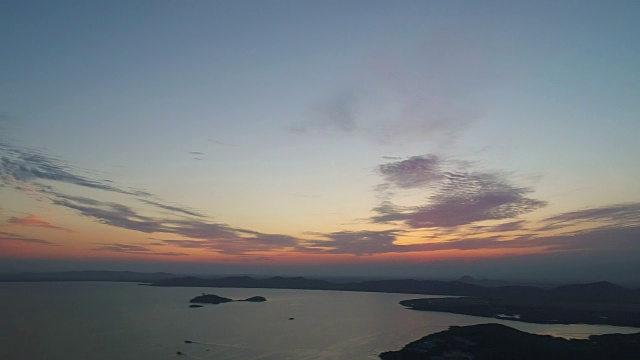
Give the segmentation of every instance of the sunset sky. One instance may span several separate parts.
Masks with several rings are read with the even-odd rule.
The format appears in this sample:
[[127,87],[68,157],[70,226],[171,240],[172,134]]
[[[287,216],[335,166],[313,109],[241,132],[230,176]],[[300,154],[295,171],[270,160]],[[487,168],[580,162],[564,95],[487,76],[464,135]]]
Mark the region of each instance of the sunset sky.
[[0,62],[0,272],[101,269],[186,272],[437,277],[454,277],[469,274],[479,277],[632,281],[640,267],[640,1],[105,1],[8,1],[0,5],[2,55]]

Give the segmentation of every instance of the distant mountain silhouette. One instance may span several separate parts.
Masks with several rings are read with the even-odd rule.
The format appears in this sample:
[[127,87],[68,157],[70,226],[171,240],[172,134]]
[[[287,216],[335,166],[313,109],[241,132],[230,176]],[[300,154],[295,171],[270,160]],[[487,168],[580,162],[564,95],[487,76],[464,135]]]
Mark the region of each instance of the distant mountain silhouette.
[[513,285],[510,283],[505,281],[495,280],[481,279],[477,279],[471,276],[467,275],[460,277],[457,281],[469,284],[477,285],[487,287],[491,287],[506,286]]
[[640,303],[640,290],[630,290],[609,282],[599,282],[584,284],[571,284],[548,289],[533,286],[515,285],[497,286],[501,281],[477,279],[467,275],[455,281],[402,279],[396,280],[376,280],[345,282],[336,282],[300,277],[284,277],[278,276],[262,279],[258,279],[248,276],[237,276],[206,279],[195,277],[179,277],[165,272],[147,273],[125,271],[73,271],[69,272],[39,273],[0,274],[0,281],[122,281],[148,283],[153,286],[262,288],[354,291],[461,296],[466,296],[496,299],[526,299],[531,301],[595,303]]
[[496,286],[503,281],[476,279],[468,275],[454,281],[402,279],[396,280],[376,280],[345,282],[336,282],[300,277],[284,277],[278,276],[262,279],[258,279],[248,276],[237,276],[206,279],[192,276],[188,277],[177,277],[173,274],[161,272],[151,273],[124,271],[71,271],[69,272],[0,274],[0,281],[116,281],[149,283],[154,286],[262,288],[354,291],[417,294],[467,296],[500,299],[522,299],[556,301],[612,303],[623,302],[640,302],[640,290],[630,290],[609,282],[599,282],[584,284],[571,284],[548,289],[533,286],[515,285]]
[[321,280],[308,279],[303,277],[273,277],[265,279],[258,279],[245,276],[241,277],[230,277],[214,279],[204,279],[193,277],[176,278],[154,282],[151,286],[214,287],[264,288],[328,290],[374,292],[419,294],[454,295],[467,295],[484,294],[488,288],[456,281],[415,280],[411,279],[401,280],[384,280],[341,283],[337,283]]
[[196,277],[190,277],[174,278],[165,280],[157,281],[151,284],[152,286],[183,287],[223,287],[246,288],[266,288],[289,289],[306,289],[329,290],[334,290],[334,286],[340,285],[321,280],[312,280],[301,277],[297,277],[287,278],[278,276],[265,279],[257,279],[247,276],[241,276],[239,277],[229,277],[213,279],[204,279]]
[[562,301],[600,302],[616,302],[629,301],[629,299],[638,299],[638,293],[609,282],[603,281],[586,284],[575,284],[556,287],[548,291],[551,298],[555,300]]
[[263,279],[257,279],[246,276],[239,277],[228,277],[213,279],[203,279],[196,277],[187,277],[162,280],[154,282],[152,286],[214,287],[263,288],[329,290],[396,293],[442,295],[480,297],[498,299],[523,299],[534,300],[584,302],[597,302],[640,301],[640,290],[630,290],[608,282],[600,282],[588,284],[576,284],[547,289],[531,286],[516,285],[487,287],[460,281],[416,280],[412,279],[392,280],[377,280],[342,283],[337,283],[321,280],[309,279],[302,277],[274,277]]
[[166,273],[162,272],[148,273],[125,271],[69,271],[68,272],[34,273],[0,274],[0,281],[6,282],[17,281],[95,281],[135,282],[152,282],[174,278],[175,274]]

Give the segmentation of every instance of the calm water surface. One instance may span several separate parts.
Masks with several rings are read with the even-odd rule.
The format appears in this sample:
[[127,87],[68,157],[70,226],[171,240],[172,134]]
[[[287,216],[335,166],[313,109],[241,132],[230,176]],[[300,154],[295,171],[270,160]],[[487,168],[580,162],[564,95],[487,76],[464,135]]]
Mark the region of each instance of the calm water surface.
[[[425,335],[447,329],[450,325],[467,325],[491,322],[501,323],[528,332],[568,337],[585,337],[591,334],[639,332],[633,328],[587,325],[541,325],[452,314],[408,310],[397,304],[401,300],[425,296],[418,295],[296,290],[216,288],[168,288],[141,286],[129,283],[79,282],[45,282],[41,283],[0,283],[0,359],[54,359],[77,360],[100,359],[279,359],[377,359],[380,352],[399,349],[404,345]],[[204,292],[236,299],[259,295],[269,299],[263,303],[229,303],[188,309],[188,300]],[[184,340],[192,340],[193,344],[185,344]]]

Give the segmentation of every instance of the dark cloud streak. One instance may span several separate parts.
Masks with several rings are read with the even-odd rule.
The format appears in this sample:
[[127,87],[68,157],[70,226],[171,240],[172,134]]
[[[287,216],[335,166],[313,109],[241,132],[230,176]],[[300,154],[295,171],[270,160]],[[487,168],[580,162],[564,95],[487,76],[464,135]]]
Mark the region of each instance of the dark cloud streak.
[[616,204],[593,208],[586,209],[564,213],[548,217],[542,222],[547,224],[539,230],[547,230],[558,229],[585,223],[604,223],[617,224],[621,226],[640,225],[640,203],[626,203],[624,204]]
[[64,199],[54,199],[52,203],[78,211],[82,215],[96,220],[104,224],[120,228],[147,233],[161,233],[174,234],[190,238],[195,240],[159,240],[163,243],[179,247],[205,249],[227,254],[239,255],[248,252],[280,250],[298,246],[298,239],[290,236],[273,234],[265,234],[254,231],[231,227],[225,224],[207,222],[197,219],[182,219],[158,218],[140,215],[127,206],[111,202],[100,202],[86,198],[68,196]]
[[259,234],[252,237],[239,237],[223,240],[225,241],[207,240],[161,240],[166,244],[184,248],[197,249],[203,249],[215,251],[227,255],[242,255],[246,253],[261,252],[267,252],[277,250],[283,250],[289,248],[298,248],[298,239],[287,235],[267,234]]
[[169,252],[155,252],[148,248],[139,245],[127,244],[116,243],[114,244],[102,244],[105,245],[100,247],[92,249],[95,251],[103,251],[125,253],[129,254],[146,255],[173,256],[184,256],[189,255],[185,253]]
[[118,188],[107,183],[89,179],[85,177],[77,175],[73,173],[74,169],[67,163],[63,160],[47,156],[36,152],[19,149],[4,144],[0,144],[0,148],[5,154],[0,159],[0,178],[5,182],[11,179],[23,183],[32,183],[38,180],[45,180],[56,181],[96,189],[131,195],[137,195],[140,193],[128,191]]
[[9,223],[18,225],[23,226],[38,227],[67,232],[72,232],[71,230],[61,227],[52,224],[44,220],[33,214],[30,214],[22,218],[13,217],[8,220]]
[[[109,180],[97,180],[76,174],[81,171],[62,159],[48,156],[36,151],[18,148],[0,142],[0,151],[4,154],[0,155],[0,183],[7,185],[14,183],[35,185],[39,191],[55,198],[69,200],[75,197],[63,194],[54,190],[52,186],[41,183],[41,181],[52,181],[131,196],[140,202],[149,205],[181,215],[204,218],[203,214],[186,207],[163,203],[152,194],[146,191],[138,189],[126,189]],[[95,200],[84,198],[81,202],[88,204]]]
[[48,241],[40,239],[24,237],[18,234],[11,233],[5,232],[0,232],[0,243],[6,241],[14,241],[27,243],[32,244],[45,245],[54,246],[58,246],[58,245]]

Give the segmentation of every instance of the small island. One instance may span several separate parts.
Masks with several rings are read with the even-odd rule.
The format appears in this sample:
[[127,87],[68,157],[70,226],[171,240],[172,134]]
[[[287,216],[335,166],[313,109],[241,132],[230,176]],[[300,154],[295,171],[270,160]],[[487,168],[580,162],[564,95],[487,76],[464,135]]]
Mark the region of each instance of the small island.
[[263,302],[267,301],[267,299],[261,296],[254,296],[243,300],[239,300],[239,301],[254,302]]
[[230,302],[235,300],[211,294],[203,294],[200,296],[198,296],[190,300],[190,303],[216,304],[218,304]]
[[441,359],[509,360],[516,359],[522,360],[599,359],[636,359],[640,350],[640,333],[623,335],[621,334],[593,335],[583,340],[558,338],[547,335],[537,335],[524,332],[499,324],[481,324],[469,326],[452,326],[449,330],[429,335],[407,345],[399,351],[391,351],[380,354],[381,360],[416,360]]
[[[190,300],[190,303],[203,304],[219,304],[231,302],[235,301],[256,302],[264,302],[268,300],[261,296],[255,296],[242,300],[235,300],[228,298],[212,294],[203,294]],[[202,306],[196,305],[190,305],[190,307],[200,307]]]

